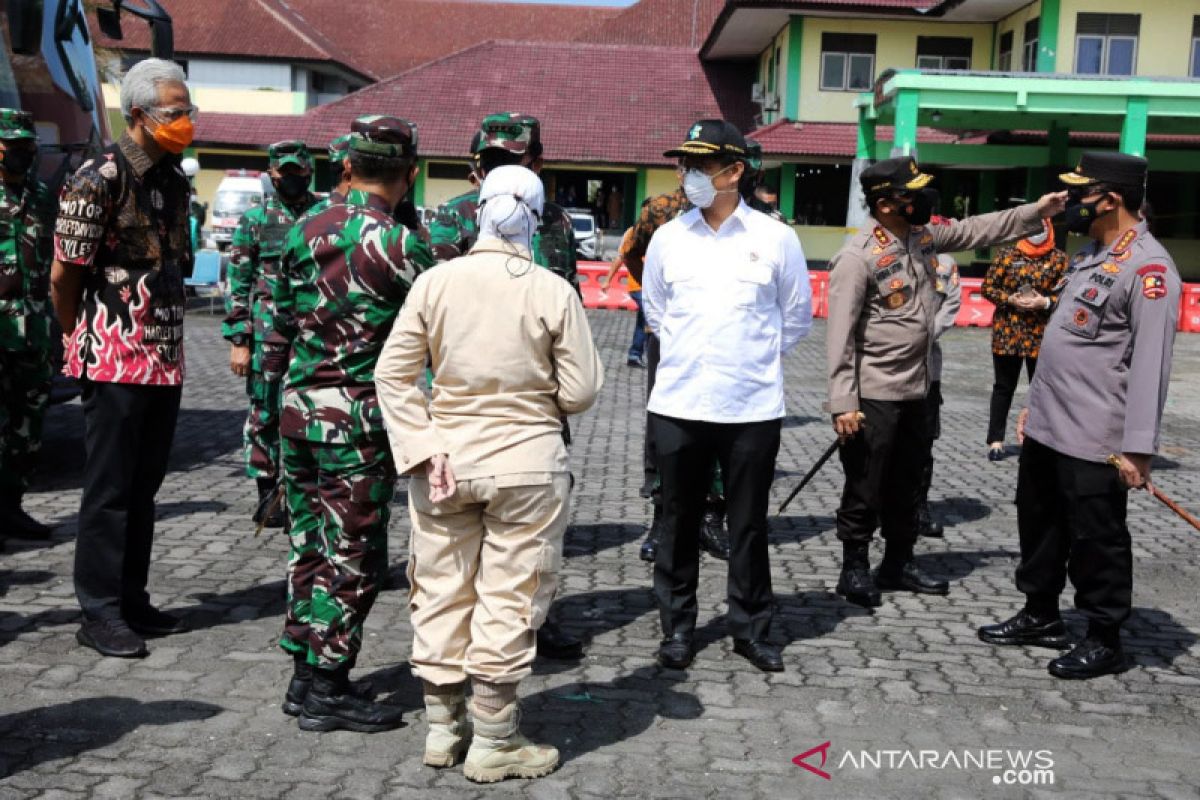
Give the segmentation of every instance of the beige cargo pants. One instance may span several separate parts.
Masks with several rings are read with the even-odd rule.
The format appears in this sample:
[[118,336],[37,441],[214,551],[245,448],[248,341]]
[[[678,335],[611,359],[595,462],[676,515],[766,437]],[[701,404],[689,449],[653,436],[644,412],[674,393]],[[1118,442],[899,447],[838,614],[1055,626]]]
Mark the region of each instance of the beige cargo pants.
[[563,536],[568,523],[569,473],[545,472],[515,474],[459,481],[455,496],[434,506],[429,500],[429,486],[424,476],[413,477],[408,488],[412,527],[407,574],[410,584],[409,604],[414,635],[411,662],[417,677],[438,685],[455,684],[472,677],[493,683],[515,683],[529,674],[536,652],[536,630],[544,622],[557,588],[557,574],[561,563]]

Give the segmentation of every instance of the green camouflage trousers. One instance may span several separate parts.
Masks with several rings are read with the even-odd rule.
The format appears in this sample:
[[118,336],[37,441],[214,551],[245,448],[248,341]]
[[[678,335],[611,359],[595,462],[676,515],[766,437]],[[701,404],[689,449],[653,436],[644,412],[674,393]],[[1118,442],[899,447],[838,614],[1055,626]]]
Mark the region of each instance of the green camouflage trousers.
[[36,350],[0,351],[0,491],[15,494],[23,494],[28,487],[41,443],[42,425],[49,398],[51,378],[51,371],[47,354]]
[[247,379],[247,393],[250,399],[249,413],[243,430],[245,462],[248,476],[252,478],[277,478],[280,455],[280,434],[279,423],[281,399],[281,381],[267,381],[261,373],[251,372]]
[[329,444],[285,437],[281,441],[283,478],[290,517],[287,614],[280,646],[291,654],[307,654],[308,663],[327,667],[345,663],[353,664],[361,645],[363,625],[377,595],[387,569],[387,527],[396,478],[387,440],[365,440],[358,445]]

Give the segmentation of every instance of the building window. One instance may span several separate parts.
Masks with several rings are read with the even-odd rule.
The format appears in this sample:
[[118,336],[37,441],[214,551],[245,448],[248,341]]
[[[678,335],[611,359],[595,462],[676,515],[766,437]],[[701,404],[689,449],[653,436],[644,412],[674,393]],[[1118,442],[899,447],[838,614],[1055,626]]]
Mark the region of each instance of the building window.
[[1140,28],[1140,14],[1108,14],[1080,13],[1077,18],[1075,72],[1081,74],[1114,75],[1133,75],[1135,70],[1138,36]]
[[1195,16],[1193,24],[1190,71],[1191,77],[1196,78],[1200,77],[1200,16]]
[[921,69],[952,70],[966,70],[970,68],[973,39],[968,38],[919,36],[917,40],[917,59],[916,66]]
[[872,34],[845,34],[823,33],[822,41],[820,88],[825,91],[861,91],[870,89],[874,81],[876,36]]
[[997,68],[1001,71],[1007,72],[1012,70],[1012,62],[1014,38],[1014,31],[1007,31],[1002,34],[999,41],[999,50]]
[[1039,44],[1039,38],[1040,18],[1035,18],[1026,22],[1024,28],[1022,55],[1022,71],[1029,72],[1037,72],[1037,56]]

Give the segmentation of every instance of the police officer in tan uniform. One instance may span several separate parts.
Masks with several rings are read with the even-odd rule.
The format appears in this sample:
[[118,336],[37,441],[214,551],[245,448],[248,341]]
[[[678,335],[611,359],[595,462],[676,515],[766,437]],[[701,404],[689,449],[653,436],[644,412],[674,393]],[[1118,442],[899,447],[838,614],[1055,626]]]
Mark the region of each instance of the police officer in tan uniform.
[[[929,388],[928,360],[939,304],[935,273],[937,254],[981,247],[1016,239],[1041,228],[1041,217],[1059,213],[1065,200],[1065,193],[1044,196],[1037,202],[1004,211],[927,227],[932,211],[930,196],[922,191],[931,180],[910,156],[882,161],[864,170],[860,178],[872,221],[835,255],[831,263],[827,341],[830,407],[836,432],[844,441],[839,453],[847,479],[836,518],[838,537],[843,543],[843,565],[836,591],[849,601],[869,608],[881,604],[879,589],[946,595],[948,585],[921,572],[913,557],[921,474],[927,448],[926,398]],[[878,525],[887,544],[882,564],[874,578],[868,568],[869,543]]]
[[1018,438],[1023,440],[1018,478],[1017,499],[1021,561],[1016,573],[1016,587],[1027,596],[1024,608],[1013,619],[980,628],[979,637],[989,643],[1063,648],[1070,644],[1059,613],[1059,597],[1069,576],[1075,589],[1075,606],[1088,620],[1087,636],[1067,654],[1048,662],[1048,672],[1060,678],[1085,679],[1122,671],[1129,666],[1120,644],[1120,628],[1131,612],[1132,554],[1126,515],[1128,490],[1148,487],[1170,375],[1181,288],[1180,278],[1170,255],[1148,231],[1140,212],[1145,193],[1147,161],[1120,153],[1085,153],[1077,169],[1061,176],[1071,195],[1066,210],[1066,227],[1093,239],[1072,260],[1042,340],[1038,367],[1029,390],[1028,408],[1018,418]]
[[[944,537],[944,525],[933,517],[928,502],[928,494],[932,486],[934,461],[933,454],[934,443],[941,435],[940,410],[943,401],[941,386],[943,357],[939,339],[944,333],[954,327],[956,318],[961,306],[961,289],[957,263],[950,254],[940,253],[937,258],[934,274],[934,288],[937,296],[938,306],[928,362],[930,387],[926,399],[926,422],[927,444],[921,477],[917,528],[919,536],[938,538]],[[947,218],[935,217],[933,224],[945,224]]]

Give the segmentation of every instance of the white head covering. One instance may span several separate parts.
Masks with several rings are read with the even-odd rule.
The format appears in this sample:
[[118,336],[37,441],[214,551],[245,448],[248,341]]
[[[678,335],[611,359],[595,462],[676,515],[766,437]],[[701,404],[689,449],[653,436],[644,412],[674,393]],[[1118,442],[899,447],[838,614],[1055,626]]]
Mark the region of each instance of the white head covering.
[[1037,233],[1026,237],[1026,241],[1035,246],[1040,246],[1046,243],[1051,232],[1051,226],[1048,220],[1043,220],[1043,229]]
[[544,190],[540,178],[532,171],[522,166],[506,165],[489,171],[481,186],[477,218],[480,240],[487,238],[498,238],[529,249],[544,205]]

